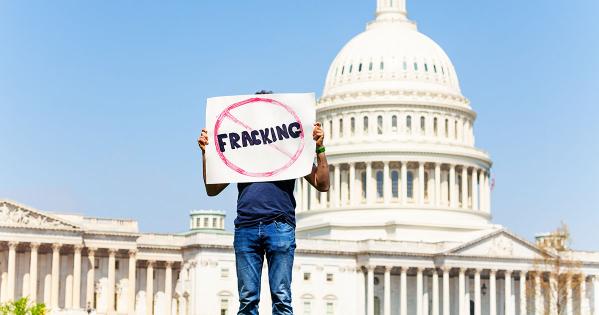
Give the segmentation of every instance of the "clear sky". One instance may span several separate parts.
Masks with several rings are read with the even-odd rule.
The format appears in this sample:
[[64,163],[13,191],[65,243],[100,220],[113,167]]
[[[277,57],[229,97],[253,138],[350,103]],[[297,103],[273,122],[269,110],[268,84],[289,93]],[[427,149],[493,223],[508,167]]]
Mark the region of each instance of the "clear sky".
[[[366,22],[373,18],[375,1],[308,0],[298,1],[263,0],[247,1],[11,1],[0,1],[0,198],[9,198],[42,210],[82,213],[89,216],[137,218],[143,231],[178,232],[187,230],[189,210],[209,208],[227,209],[229,228],[234,215],[236,191],[233,187],[217,198],[207,198],[201,180],[201,158],[195,141],[203,125],[205,98],[212,96],[251,93],[261,88],[282,92],[321,92],[327,68],[344,43],[363,30]],[[599,139],[599,18],[599,0],[551,1],[542,0],[464,1],[412,0],[408,2],[410,18],[418,22],[420,30],[438,42],[451,57],[457,69],[463,92],[479,115],[475,127],[477,145],[491,153],[496,184],[493,196],[494,221],[531,240],[536,233],[553,230],[562,220],[570,225],[575,248],[599,250]]]

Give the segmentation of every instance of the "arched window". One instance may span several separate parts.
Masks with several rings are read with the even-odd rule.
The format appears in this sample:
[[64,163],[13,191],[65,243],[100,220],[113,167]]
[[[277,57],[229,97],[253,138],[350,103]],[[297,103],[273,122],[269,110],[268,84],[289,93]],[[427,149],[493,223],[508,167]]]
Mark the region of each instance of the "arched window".
[[384,63],[382,60],[380,63],[380,70],[384,70]]
[[334,307],[334,303],[332,302],[327,302],[326,305],[326,315],[334,315],[335,313]]
[[333,137],[333,121],[331,120],[329,120],[329,126],[328,130],[329,134],[329,139],[332,139]]
[[377,133],[380,135],[384,134],[383,133],[383,118],[382,116],[378,116],[377,119]]
[[437,136],[438,136],[438,118],[435,117],[434,120],[434,127],[433,125],[434,131],[434,135]]
[[339,136],[340,138],[343,137],[343,132],[344,128],[343,123],[343,118],[340,118],[339,121]]
[[229,303],[229,299],[227,298],[222,298],[221,301],[220,311],[220,315],[228,315]]
[[341,74],[343,75],[344,74],[345,66],[342,66],[342,69]]
[[379,199],[384,197],[384,178],[383,171],[377,171],[376,174],[377,192],[377,198],[379,198]]
[[391,174],[391,183],[392,197],[394,198],[398,198],[399,196],[399,172],[397,171],[392,171]]
[[398,128],[397,116],[395,115],[393,115],[392,118],[392,132],[397,132]]
[[418,71],[418,63],[416,62],[414,62],[413,67],[414,65],[414,70],[417,71]]
[[366,171],[362,171],[361,174],[361,185],[362,199],[365,200],[366,200],[367,179],[366,175]]
[[369,71],[372,71],[373,69],[373,64],[371,61],[369,64]]
[[428,64],[426,63],[424,64],[425,72],[428,72]]
[[353,64],[349,66],[349,73],[351,74],[353,69]]
[[428,199],[429,195],[429,176],[428,172],[425,171],[424,176],[424,198],[427,199]]
[[407,116],[406,119],[406,128],[409,134],[410,132],[411,134],[412,126],[412,118],[411,116]]
[[422,134],[424,134],[426,130],[426,120],[424,116],[421,116],[420,121],[420,129]]
[[458,203],[462,204],[461,203],[463,197],[462,192],[463,179],[460,173],[456,177],[457,184],[458,188]]
[[368,134],[369,126],[368,121],[368,117],[366,116],[364,116],[363,121],[363,132],[366,136]]
[[303,304],[303,314],[306,315],[310,315],[312,314],[311,305],[311,301],[304,301]]
[[361,72],[362,70],[362,62],[361,64],[360,62],[358,71]]
[[352,136],[355,135],[355,118],[353,117],[352,116],[350,120],[350,124],[351,134]]
[[437,73],[437,69],[436,65],[433,65],[434,73]]
[[454,123],[454,138],[457,139],[458,139],[458,123],[456,120]]
[[445,137],[448,138],[449,136],[449,120],[447,119],[445,119]]
[[411,199],[412,198],[414,197],[414,176],[412,171],[408,171],[407,174],[407,197]]
[[403,70],[406,71],[407,69],[407,62],[405,61],[403,61]]

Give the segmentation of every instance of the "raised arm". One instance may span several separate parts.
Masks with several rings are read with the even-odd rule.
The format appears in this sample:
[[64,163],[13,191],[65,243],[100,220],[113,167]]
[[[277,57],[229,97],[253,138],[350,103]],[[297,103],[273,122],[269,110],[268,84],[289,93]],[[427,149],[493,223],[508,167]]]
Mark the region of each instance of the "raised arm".
[[207,128],[203,128],[201,134],[201,135],[198,139],[198,144],[202,152],[203,172],[203,178],[206,191],[209,196],[215,196],[221,193],[229,184],[206,184],[206,162],[205,149],[209,142],[208,137]]
[[313,138],[316,142],[316,150],[317,154],[316,159],[316,165],[314,165],[310,174],[304,177],[311,185],[321,192],[328,192],[330,185],[329,170],[323,143],[324,139],[324,133],[322,129],[321,125],[318,121],[314,126],[313,134]]

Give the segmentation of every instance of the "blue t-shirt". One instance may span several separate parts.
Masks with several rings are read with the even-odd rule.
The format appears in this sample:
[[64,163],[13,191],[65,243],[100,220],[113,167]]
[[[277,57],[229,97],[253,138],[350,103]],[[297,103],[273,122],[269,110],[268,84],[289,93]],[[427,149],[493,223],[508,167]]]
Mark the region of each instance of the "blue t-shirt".
[[236,227],[257,225],[260,222],[268,224],[274,221],[280,221],[288,223],[295,226],[295,212],[296,202],[293,193],[296,179],[288,180],[268,182],[246,183],[238,183],[237,216],[234,223]]

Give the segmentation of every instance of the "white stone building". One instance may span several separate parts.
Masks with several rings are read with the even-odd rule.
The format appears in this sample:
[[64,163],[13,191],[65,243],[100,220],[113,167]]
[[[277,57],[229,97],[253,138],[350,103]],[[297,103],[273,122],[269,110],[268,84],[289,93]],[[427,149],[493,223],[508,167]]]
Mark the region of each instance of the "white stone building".
[[[436,43],[418,31],[416,25],[407,18],[405,0],[377,0],[376,20],[345,46],[332,63],[317,110],[318,119],[324,122],[328,157],[331,167],[332,189],[327,193],[318,193],[303,180],[297,183],[297,248],[293,284],[295,314],[333,315],[425,315],[449,315],[480,314],[503,315],[556,313],[555,296],[541,284],[555,282],[555,274],[539,267],[540,248],[491,222],[490,157],[476,146],[473,128],[476,115],[461,92],[456,72],[450,59]],[[217,211],[196,211],[191,213],[189,233],[181,234],[139,233],[136,221],[47,213],[4,199],[0,204],[0,300],[5,301],[24,296],[46,304],[57,314],[85,314],[87,309],[98,314],[149,314],[196,315],[235,314],[238,307],[232,235],[224,230],[224,213]],[[579,252],[567,248],[549,255],[567,257],[581,262],[571,280],[582,280],[576,288],[566,290],[566,314],[599,315],[599,252]],[[261,314],[271,314],[267,284],[264,280]],[[551,238],[539,237],[540,242],[556,241]]]

